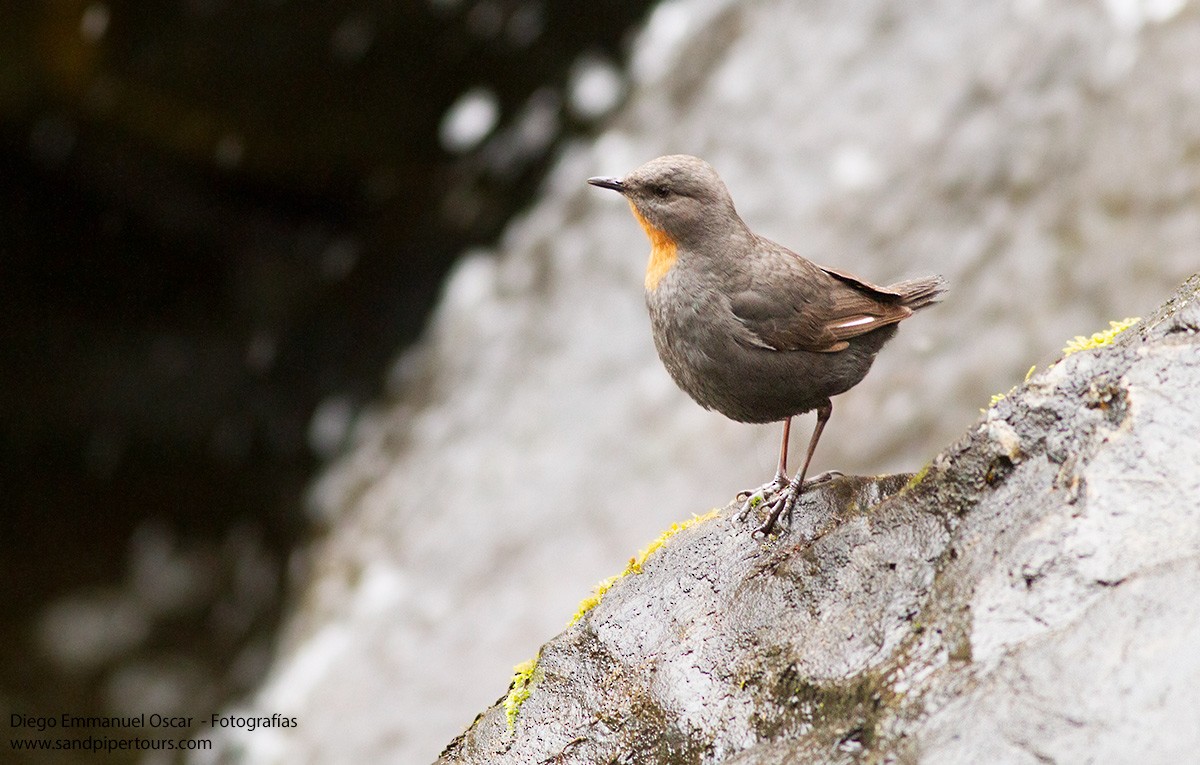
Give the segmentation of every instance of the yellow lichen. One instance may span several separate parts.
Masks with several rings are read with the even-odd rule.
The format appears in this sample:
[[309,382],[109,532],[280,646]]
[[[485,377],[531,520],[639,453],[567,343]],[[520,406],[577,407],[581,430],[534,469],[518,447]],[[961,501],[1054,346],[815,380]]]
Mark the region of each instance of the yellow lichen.
[[514,666],[509,692],[503,702],[507,723],[508,730],[511,734],[515,729],[515,722],[521,706],[530,696],[532,679],[538,664],[538,657]]
[[1068,342],[1063,351],[1063,357],[1076,352],[1102,347],[1113,342],[1116,336],[1141,320],[1139,316],[1117,321],[1110,321],[1109,329],[1095,333],[1089,337],[1077,336]]
[[[1003,393],[998,393],[991,396],[987,409],[981,409],[980,412],[983,413],[994,406],[1016,390],[1016,385],[1008,391]],[[1036,365],[1032,365],[1028,370],[1024,378],[1024,382],[1028,382],[1036,369]]]
[[603,596],[612,585],[624,575],[624,573],[606,578],[598,583],[591,594],[580,601],[576,611],[568,624],[568,628],[576,623],[590,610],[599,604]]
[[913,489],[923,481],[927,476],[932,466],[932,462],[926,464],[909,479],[902,491],[908,491]]
[[[624,570],[619,574],[608,578],[597,584],[591,595],[581,601],[568,626],[573,626],[589,611],[599,604],[604,595],[618,580],[627,575],[640,573],[647,559],[672,536],[701,522],[717,517],[718,509],[702,515],[695,515],[690,519],[674,524],[628,561]],[[529,698],[538,664],[539,656],[514,667],[509,691],[503,703],[509,734],[515,732],[515,724],[522,704]]]
[[[1108,329],[1093,334],[1089,337],[1077,336],[1070,340],[1063,349],[1062,353],[1064,358],[1076,352],[1098,348],[1111,344],[1117,335],[1139,322],[1141,317],[1132,317],[1117,321],[1110,321]],[[998,393],[991,396],[987,409],[980,409],[981,413],[985,412],[1004,399],[1015,390],[1015,387],[1004,393]],[[1024,378],[1026,382],[1031,378],[1036,369],[1035,365],[1030,367]]]
[[576,611],[569,622],[568,627],[575,625],[586,613],[599,604],[606,592],[619,580],[627,575],[640,573],[647,558],[660,548],[674,535],[694,525],[711,519],[717,516],[719,510],[715,509],[703,515],[696,515],[682,522],[674,523],[647,546],[630,559],[624,570],[619,574],[607,578],[598,583],[591,594],[580,602]]
[[[1089,337],[1077,336],[1068,342],[1062,352],[1064,358],[1076,352],[1102,347],[1112,343],[1116,336],[1140,321],[1140,317],[1132,317],[1119,321],[1109,321],[1109,329],[1095,333]],[[992,395],[986,409],[980,409],[980,413],[985,413],[1016,390],[1016,386],[1008,391]],[[1026,382],[1031,378],[1036,369],[1035,365],[1030,367],[1024,378]]]

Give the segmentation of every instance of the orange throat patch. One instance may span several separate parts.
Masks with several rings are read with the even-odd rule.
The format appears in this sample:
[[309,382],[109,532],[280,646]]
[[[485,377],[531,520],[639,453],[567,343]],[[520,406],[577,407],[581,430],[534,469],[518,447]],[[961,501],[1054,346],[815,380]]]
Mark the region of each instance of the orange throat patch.
[[630,202],[631,209],[635,217],[646,233],[651,243],[651,251],[644,282],[646,290],[654,291],[662,279],[675,263],[677,255],[677,244],[667,233],[651,225],[640,213],[634,205]]

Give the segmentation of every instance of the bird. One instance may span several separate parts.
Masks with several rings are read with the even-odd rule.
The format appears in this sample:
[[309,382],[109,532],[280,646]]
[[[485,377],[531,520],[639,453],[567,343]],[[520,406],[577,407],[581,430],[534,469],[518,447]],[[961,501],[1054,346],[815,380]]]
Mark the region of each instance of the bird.
[[[880,286],[840,269],[817,265],[782,245],[753,232],[737,213],[729,190],[711,165],[695,156],[679,154],[655,158],[621,177],[590,177],[586,183],[622,194],[652,245],[643,283],[654,343],[660,358],[675,383],[701,406],[743,423],[783,423],[782,441],[775,477],[757,489],[738,493],[746,498],[737,516],[743,519],[761,504],[769,515],[752,533],[770,534],[781,517],[789,524],[820,437],[832,413],[832,398],[854,387],[865,377],[881,347],[895,335],[898,324],[919,310],[941,300],[947,282],[938,274]],[[802,467],[791,480],[786,476],[791,418],[815,410],[817,418]],[[815,477],[813,482],[841,475],[833,472]]]

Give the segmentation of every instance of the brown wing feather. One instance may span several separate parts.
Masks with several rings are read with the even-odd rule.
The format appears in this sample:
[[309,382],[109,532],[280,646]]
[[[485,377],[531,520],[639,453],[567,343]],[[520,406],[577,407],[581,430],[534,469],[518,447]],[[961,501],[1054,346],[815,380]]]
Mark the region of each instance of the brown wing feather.
[[900,321],[911,315],[913,311],[901,304],[902,295],[836,270],[820,267],[771,242],[763,240],[761,244],[768,250],[756,262],[749,288],[731,295],[730,307],[734,315],[748,332],[748,340],[755,345],[776,350],[801,350],[832,353],[845,349],[850,339]]
[[816,266],[823,272],[861,291],[869,294],[882,302],[897,302],[905,298],[902,293],[889,287],[883,287],[870,282],[850,273],[829,267],[823,266]]

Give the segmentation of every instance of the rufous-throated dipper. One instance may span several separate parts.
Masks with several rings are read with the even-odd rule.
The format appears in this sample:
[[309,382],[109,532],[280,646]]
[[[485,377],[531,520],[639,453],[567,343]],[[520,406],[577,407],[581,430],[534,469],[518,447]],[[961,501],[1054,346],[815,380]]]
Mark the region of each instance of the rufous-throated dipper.
[[[670,155],[651,160],[623,177],[588,178],[588,184],[621,192],[649,238],[652,248],[643,284],[657,352],[675,382],[700,405],[738,421],[752,423],[783,422],[783,436],[777,472],[771,481],[747,495],[741,517],[762,501],[771,512],[756,530],[768,535],[782,514],[789,522],[819,439],[832,411],[831,398],[852,388],[864,378],[881,347],[894,336],[899,322],[940,299],[946,285],[941,276],[928,276],[880,287],[844,271],[819,266],[784,247],[752,232],[738,215],[725,184],[709,164],[691,155]],[[786,467],[791,417],[816,409],[817,420],[801,471],[789,482]]]

